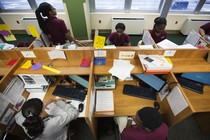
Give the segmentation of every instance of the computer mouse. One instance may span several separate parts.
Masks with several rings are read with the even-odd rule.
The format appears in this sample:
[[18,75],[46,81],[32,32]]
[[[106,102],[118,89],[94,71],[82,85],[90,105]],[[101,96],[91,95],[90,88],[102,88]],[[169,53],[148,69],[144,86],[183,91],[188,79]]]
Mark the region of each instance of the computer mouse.
[[154,102],[154,108],[158,110],[159,110],[160,106],[161,105],[157,102]]
[[84,108],[84,104],[82,103],[81,102],[78,106],[79,113],[80,112],[82,112]]

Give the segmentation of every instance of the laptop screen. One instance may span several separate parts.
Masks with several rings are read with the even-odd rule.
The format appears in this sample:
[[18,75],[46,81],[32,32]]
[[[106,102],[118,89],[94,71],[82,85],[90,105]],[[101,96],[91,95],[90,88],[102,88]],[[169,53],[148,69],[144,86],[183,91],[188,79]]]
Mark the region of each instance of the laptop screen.
[[158,91],[160,91],[163,86],[164,86],[166,82],[163,80],[152,74],[134,74],[135,76],[147,84],[153,88]]
[[181,77],[189,79],[203,84],[210,85],[210,73],[184,73],[180,75],[182,76]]

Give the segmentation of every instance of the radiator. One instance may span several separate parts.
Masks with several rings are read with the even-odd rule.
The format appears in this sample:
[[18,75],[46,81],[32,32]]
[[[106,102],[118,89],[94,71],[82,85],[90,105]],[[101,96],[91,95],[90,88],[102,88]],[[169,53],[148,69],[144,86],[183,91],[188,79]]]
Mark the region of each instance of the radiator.
[[25,17],[21,19],[21,22],[28,35],[31,35],[30,31],[28,30],[28,26],[34,26],[39,34],[41,34],[41,30],[38,24],[38,22],[36,18],[32,17]]
[[184,35],[188,35],[192,29],[198,33],[199,31],[200,26],[204,25],[206,23],[210,22],[210,19],[193,19],[187,18],[184,23],[182,27],[181,28],[181,33]]
[[125,33],[133,35],[139,34],[143,34],[143,31],[145,27],[146,20],[142,17],[138,18],[126,17],[113,17],[112,20],[112,32],[115,32],[116,31],[115,27],[117,23],[124,23],[126,27],[125,32]]

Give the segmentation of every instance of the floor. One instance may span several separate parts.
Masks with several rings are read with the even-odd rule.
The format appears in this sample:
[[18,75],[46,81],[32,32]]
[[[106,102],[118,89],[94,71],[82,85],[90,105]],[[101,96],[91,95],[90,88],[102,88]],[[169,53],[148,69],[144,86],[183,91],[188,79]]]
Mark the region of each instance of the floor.
[[[169,129],[169,140],[210,140],[210,133],[208,134],[202,134],[199,129],[193,117],[190,117],[170,128]],[[117,126],[114,123],[112,118],[111,117],[109,118],[99,118],[98,125],[98,140],[119,140],[119,135]],[[72,140],[95,140],[95,139],[91,134],[90,130],[87,125],[84,119],[78,119],[71,123],[73,124],[72,125],[73,133]],[[186,36],[179,34],[168,34],[168,39],[177,44],[180,45],[182,44],[186,37]],[[16,45],[21,42],[31,42],[35,39],[33,37],[26,35],[15,35],[17,39],[18,40],[11,42],[7,42]],[[141,40],[142,36],[136,35],[137,36],[133,35],[134,36],[130,36],[131,40],[131,44],[135,47],[139,40]],[[108,37],[109,34],[99,34]],[[14,139],[13,137],[11,140]]]

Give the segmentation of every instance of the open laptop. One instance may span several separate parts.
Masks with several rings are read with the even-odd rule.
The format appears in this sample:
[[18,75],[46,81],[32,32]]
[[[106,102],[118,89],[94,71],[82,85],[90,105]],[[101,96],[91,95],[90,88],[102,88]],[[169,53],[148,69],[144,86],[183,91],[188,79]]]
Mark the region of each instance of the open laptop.
[[203,84],[210,85],[210,73],[208,72],[204,73],[185,73],[181,74],[181,77],[195,81]]
[[135,76],[147,84],[153,88],[157,91],[159,91],[163,88],[166,83],[167,82],[163,80],[156,76],[152,74],[134,74],[134,76]]

